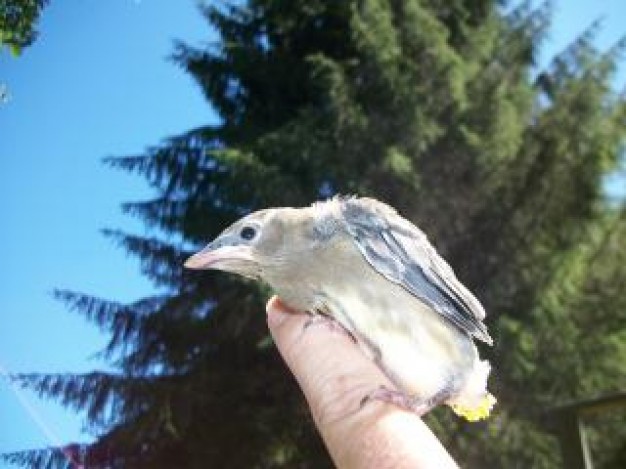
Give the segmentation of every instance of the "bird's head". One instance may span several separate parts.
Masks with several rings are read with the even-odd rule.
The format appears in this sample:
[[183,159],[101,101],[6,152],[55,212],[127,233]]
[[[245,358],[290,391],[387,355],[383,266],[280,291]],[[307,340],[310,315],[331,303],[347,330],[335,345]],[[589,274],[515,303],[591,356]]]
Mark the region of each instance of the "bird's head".
[[185,267],[193,269],[212,269],[230,272],[254,279],[264,278],[264,274],[273,268],[292,262],[297,263],[298,259],[297,253],[311,244],[312,220],[305,209],[275,208],[254,212],[233,223],[203,249],[189,258],[185,263]]

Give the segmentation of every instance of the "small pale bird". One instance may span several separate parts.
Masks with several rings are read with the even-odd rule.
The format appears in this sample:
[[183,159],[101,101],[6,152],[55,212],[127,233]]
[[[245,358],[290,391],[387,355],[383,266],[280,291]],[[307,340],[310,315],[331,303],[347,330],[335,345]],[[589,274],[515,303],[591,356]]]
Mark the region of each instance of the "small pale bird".
[[381,387],[365,397],[384,400],[421,414],[442,403],[448,404],[456,413],[471,421],[487,418],[496,400],[486,389],[490,364],[480,359],[472,339],[478,339],[491,345],[492,341],[483,322],[486,313],[480,303],[456,277],[452,270],[431,245],[424,233],[386,204],[370,198],[336,197],[304,208],[272,208],[251,213],[230,226],[202,250],[188,259],[184,266],[195,269],[216,269],[266,281],[287,306],[316,316],[323,315],[337,322],[351,334],[366,355],[376,363],[394,385],[395,389]]

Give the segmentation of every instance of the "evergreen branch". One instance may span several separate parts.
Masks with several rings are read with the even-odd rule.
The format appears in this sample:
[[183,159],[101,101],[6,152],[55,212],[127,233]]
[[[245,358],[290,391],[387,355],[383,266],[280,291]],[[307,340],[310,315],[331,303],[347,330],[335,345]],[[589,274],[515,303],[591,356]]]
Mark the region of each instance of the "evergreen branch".
[[194,129],[178,136],[167,139],[162,145],[148,149],[146,154],[121,157],[110,157],[103,159],[104,163],[115,169],[119,169],[143,175],[150,185],[166,193],[171,194],[197,184],[199,178],[204,171],[212,171],[216,169],[216,164],[211,152],[222,147],[217,130],[208,126]]
[[[180,344],[176,337],[176,331],[189,336],[191,330],[201,334],[204,329],[198,327],[200,321],[207,317],[207,311],[211,310],[212,300],[220,286],[204,282],[204,287],[198,290],[198,284],[186,294],[154,296],[126,305],[64,290],[57,290],[54,294],[56,298],[66,303],[71,310],[76,310],[111,334],[107,345],[100,355],[109,359],[118,351],[122,353],[117,363],[125,372],[135,374],[147,373],[151,367],[160,363],[165,369],[170,370],[168,355],[177,354],[175,344],[184,349],[190,344]],[[203,343],[206,338],[198,337],[199,343]],[[181,361],[176,359],[179,367]]]
[[83,461],[83,455],[86,449],[86,445],[74,444],[70,444],[60,448],[53,447],[0,454],[0,460],[7,464],[15,465],[27,468],[50,469],[74,469],[80,466]]
[[[159,401],[161,395],[171,393],[176,387],[180,377],[174,375],[152,376],[148,375],[140,376],[132,376],[96,371],[84,374],[14,374],[10,376],[11,380],[23,388],[31,389],[41,398],[52,398],[58,401],[63,406],[77,410],[86,410],[91,426],[108,426],[123,419],[127,419],[143,411]],[[150,396],[149,400],[145,399]]]
[[54,298],[65,303],[71,310],[77,311],[86,317],[86,319],[97,324],[101,329],[111,331],[120,329],[124,331],[123,336],[126,337],[130,335],[136,324],[141,318],[146,316],[163,305],[170,296],[161,295],[145,298],[130,304],[124,304],[95,297],[71,291],[58,289],[53,292]]
[[106,411],[106,405],[117,391],[118,395],[124,386],[133,387],[133,379],[126,380],[120,375],[114,375],[103,372],[91,372],[83,375],[67,374],[12,374],[11,379],[22,387],[31,389],[37,393],[40,398],[52,398],[58,400],[63,406],[78,410],[87,409],[91,421],[102,420]]
[[[126,337],[114,331],[104,353],[109,358],[116,350],[121,349],[124,354],[115,362],[125,373],[136,374],[145,374],[156,367],[163,373],[185,372],[195,361],[198,351],[193,347],[205,348],[211,345],[207,343],[207,324],[206,319],[213,309],[214,303],[208,294],[201,295],[195,288],[191,293],[173,296],[149,317],[137,324],[132,337]],[[181,342],[180,338],[185,336],[186,340]]]
[[[208,190],[201,199],[186,199],[175,200],[165,197],[161,197],[146,201],[124,203],[121,208],[125,213],[141,219],[149,226],[159,228],[169,234],[186,233],[187,240],[199,244],[205,242],[215,236],[225,227],[243,213],[243,209],[237,207],[221,199],[215,190]],[[210,200],[211,195],[215,195]]]
[[[193,242],[204,242],[240,216],[271,201],[278,199],[277,195],[298,189],[292,176],[281,172],[277,166],[264,163],[260,157],[245,151],[223,149],[212,152],[210,168],[202,171],[192,168],[181,168],[174,174],[170,174],[171,181],[163,190],[163,195],[153,200],[123,204],[122,208],[124,212],[143,219],[147,224],[159,227],[169,233],[185,232]],[[184,176],[188,172],[195,174],[195,182]]]
[[180,287],[183,280],[183,266],[184,262],[193,252],[183,250],[176,245],[164,242],[155,238],[148,238],[127,234],[117,230],[104,229],[102,232],[105,236],[113,239],[128,252],[139,257],[141,264],[142,273],[153,280],[157,286]]

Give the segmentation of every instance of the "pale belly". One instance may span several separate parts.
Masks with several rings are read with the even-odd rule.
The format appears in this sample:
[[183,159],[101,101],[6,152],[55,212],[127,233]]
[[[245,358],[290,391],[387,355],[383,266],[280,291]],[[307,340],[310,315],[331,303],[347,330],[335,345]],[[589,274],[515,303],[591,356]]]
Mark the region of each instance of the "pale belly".
[[430,399],[445,389],[452,393],[460,389],[472,367],[477,355],[471,339],[447,322],[399,285],[393,284],[373,271],[362,276],[365,281],[360,283],[344,282],[325,286],[324,293],[329,313],[356,337],[365,353],[377,363],[393,383],[401,390],[420,399]]

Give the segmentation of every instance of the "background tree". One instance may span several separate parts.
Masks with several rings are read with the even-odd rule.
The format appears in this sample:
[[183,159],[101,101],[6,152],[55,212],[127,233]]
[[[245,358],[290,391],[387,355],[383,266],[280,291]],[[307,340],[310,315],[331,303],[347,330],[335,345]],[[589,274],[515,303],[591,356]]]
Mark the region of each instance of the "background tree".
[[[41,11],[48,2],[48,0],[0,0],[0,49],[7,47],[11,52],[15,56],[19,55],[24,47],[31,45],[37,37],[35,26]],[[0,82],[0,105],[10,99],[10,93],[6,85]]]
[[18,55],[24,47],[30,46],[36,38],[37,34],[35,27],[37,21],[42,10],[49,0],[0,0],[0,44],[9,48],[14,55]]
[[[463,467],[556,467],[561,459],[544,410],[557,402],[619,388],[626,373],[626,328],[621,287],[625,282],[622,209],[608,204],[603,193],[603,178],[616,167],[624,146],[626,103],[609,85],[623,45],[602,53],[593,48],[594,26],[534,78],[535,57],[550,21],[547,7],[534,10],[525,4],[507,14],[492,0],[420,0],[300,1],[254,0],[203,7],[202,12],[219,33],[221,39],[204,50],[178,43],[174,58],[194,77],[221,118],[220,124],[191,130],[141,154],[107,160],[111,166],[143,176],[155,190],[155,199],[125,204],[124,209],[154,229],[152,238],[114,231],[105,232],[141,260],[144,273],[167,293],[126,304],[61,290],[58,297],[111,335],[103,354],[120,372],[95,372],[84,375],[20,375],[14,379],[75,409],[87,409],[90,428],[100,434],[95,444],[69,448],[92,467],[205,467],[220,464],[235,467],[325,467],[331,464],[311,423],[302,397],[271,346],[261,309],[267,291],[227,274],[183,272],[182,263],[188,254],[242,214],[266,206],[303,205],[338,192],[375,196],[389,202],[424,229],[461,278],[484,302],[496,348],[483,351],[495,366],[491,386],[500,403],[493,419],[477,424],[465,424],[441,407],[426,418]],[[606,468],[616,460],[624,430],[614,422],[601,422],[596,444]],[[57,450],[6,455],[9,461],[43,466],[66,463]]]

